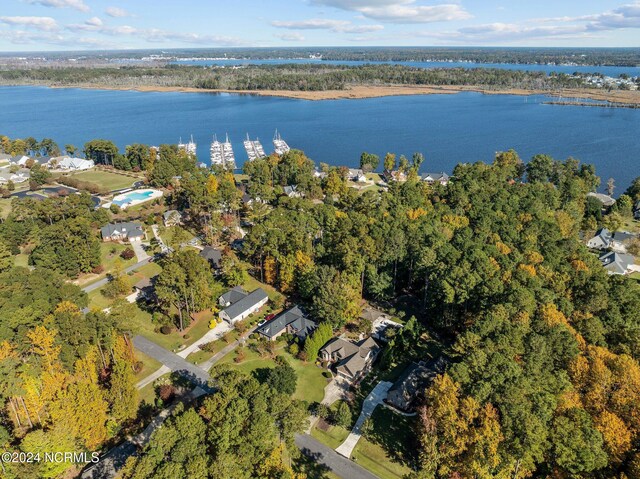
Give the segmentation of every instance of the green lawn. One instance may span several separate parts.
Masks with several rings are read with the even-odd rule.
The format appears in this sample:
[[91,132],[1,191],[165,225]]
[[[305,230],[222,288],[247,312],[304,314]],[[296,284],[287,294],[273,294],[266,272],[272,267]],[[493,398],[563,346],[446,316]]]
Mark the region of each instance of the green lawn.
[[131,187],[135,181],[139,181],[140,177],[133,177],[102,170],[92,170],[69,175],[79,180],[95,183],[111,191]]
[[[324,388],[328,382],[322,375],[323,369],[316,366],[312,363],[305,363],[293,357],[286,351],[284,342],[278,342],[276,354],[284,357],[296,372],[298,377],[297,386],[293,398],[310,402],[320,402],[324,396]],[[263,358],[250,346],[256,342],[251,339],[243,348],[245,355],[245,360],[239,363],[234,362],[239,348],[223,357],[218,364],[227,364],[232,366],[233,368],[249,374],[258,369],[263,368],[271,368],[275,367],[275,361],[270,358]]]
[[326,431],[319,428],[315,425],[311,431],[311,435],[319,441],[333,449],[337,448],[341,444],[342,444],[349,434],[348,430],[340,426],[329,426]]
[[382,479],[401,479],[411,472],[410,468],[402,464],[396,462],[392,462],[384,449],[378,445],[370,442],[366,438],[361,438],[355,448],[352,454],[352,460]]
[[120,254],[126,249],[132,247],[129,245],[125,245],[114,242],[104,242],[100,244],[101,256],[101,263],[104,268],[104,272],[100,275],[92,274],[81,275],[76,282],[79,286],[85,286],[93,283],[103,278],[108,274],[114,272],[116,263],[119,262],[123,271],[127,267],[134,265],[137,261],[135,255],[132,259],[126,260],[120,257]]
[[250,292],[256,290],[254,289],[260,288],[264,289],[268,295],[270,300],[274,301],[282,297],[282,294],[277,291],[271,286],[267,284],[261,282],[251,276],[250,275],[248,280],[243,286],[244,289]]
[[160,362],[149,356],[141,352],[136,350],[136,359],[142,362],[143,366],[141,370],[136,374],[136,381],[140,381],[161,367],[162,365]]

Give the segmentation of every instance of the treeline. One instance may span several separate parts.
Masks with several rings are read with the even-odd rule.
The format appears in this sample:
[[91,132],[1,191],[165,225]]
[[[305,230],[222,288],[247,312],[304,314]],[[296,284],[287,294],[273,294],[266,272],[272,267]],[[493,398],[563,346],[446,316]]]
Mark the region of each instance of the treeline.
[[551,89],[571,87],[586,87],[581,80],[564,74],[548,75],[543,72],[481,68],[473,69],[456,68],[426,69],[397,65],[375,65],[347,66],[320,64],[308,64],[302,65],[286,64],[251,66],[235,69],[216,67],[209,68],[173,65],[159,68],[140,68],[134,67],[112,68],[44,68],[0,71],[0,83],[9,85],[90,86],[106,86],[118,88],[153,87],[184,87],[208,89],[313,91],[342,90],[350,86],[409,85],[463,86],[470,85],[491,88]]
[[[262,60],[267,59],[292,59],[307,58],[311,55],[321,55],[324,60],[349,61],[463,61],[483,63],[599,65],[635,67],[640,64],[640,48],[552,48],[532,47],[528,48],[484,47],[295,47],[268,47],[266,48],[237,48],[189,49],[174,49],[153,52],[149,50],[114,52],[84,52],[83,59],[98,60],[142,58],[154,53],[167,57],[172,55],[176,58],[229,58]],[[49,60],[64,60],[78,55],[64,52],[51,52],[46,54]]]

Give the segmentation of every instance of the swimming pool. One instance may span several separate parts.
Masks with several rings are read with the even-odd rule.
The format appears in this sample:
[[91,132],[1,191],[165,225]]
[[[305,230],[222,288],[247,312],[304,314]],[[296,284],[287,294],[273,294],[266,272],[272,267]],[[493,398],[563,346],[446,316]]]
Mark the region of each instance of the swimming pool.
[[146,202],[156,198],[159,198],[163,196],[161,191],[152,189],[147,189],[143,190],[138,190],[132,191],[115,196],[111,203],[115,204],[124,209],[128,207]]

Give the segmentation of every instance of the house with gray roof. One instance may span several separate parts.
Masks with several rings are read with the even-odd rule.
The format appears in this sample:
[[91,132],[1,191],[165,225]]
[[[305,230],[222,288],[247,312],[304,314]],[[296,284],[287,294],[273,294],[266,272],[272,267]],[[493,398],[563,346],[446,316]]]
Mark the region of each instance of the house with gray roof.
[[350,381],[354,381],[359,379],[365,375],[368,369],[377,356],[380,351],[380,347],[373,338],[368,337],[358,342],[354,343],[341,338],[334,338],[326,343],[320,351],[320,355],[323,361],[327,362],[334,367],[337,374],[341,377]]
[[611,232],[606,228],[600,228],[596,233],[594,237],[590,238],[587,242],[587,247],[593,249],[605,250],[611,246],[613,238]]
[[303,340],[316,329],[317,323],[308,318],[304,311],[299,306],[295,306],[260,326],[256,331],[264,337],[270,340],[274,340],[281,335],[285,333],[292,334]]
[[259,288],[254,291],[245,295],[238,300],[230,304],[223,310],[219,312],[219,317],[231,324],[242,320],[259,310],[264,305],[268,302],[268,294],[261,288]]
[[221,307],[225,308],[238,301],[248,295],[248,292],[240,286],[236,286],[220,296],[218,302]]
[[219,271],[222,267],[222,250],[214,248],[210,246],[206,246],[200,251],[199,256],[200,256],[208,261],[210,265],[215,271]]
[[298,198],[302,197],[302,193],[298,191],[298,189],[297,185],[287,185],[289,186],[284,186],[283,190],[285,194],[286,195],[291,198]]
[[588,192],[587,196],[596,198],[597,199],[604,205],[602,206],[609,208],[615,204],[616,200],[610,196],[600,193],[592,192]]
[[108,224],[101,228],[101,234],[103,241],[127,241],[131,242],[138,241],[142,241],[145,237],[145,232],[141,224],[137,222],[124,222],[122,223]]
[[445,369],[446,363],[443,358],[426,362],[421,361],[418,363],[413,363],[406,368],[388,392],[385,402],[392,407],[407,413],[415,411],[415,407],[419,402],[425,390],[435,378],[439,374],[443,373]]
[[633,255],[611,251],[602,254],[599,258],[603,266],[609,274],[613,274],[624,275],[629,273],[634,263],[634,259]]
[[167,210],[163,215],[163,223],[165,227],[169,227],[178,225],[182,224],[182,214],[177,210]]

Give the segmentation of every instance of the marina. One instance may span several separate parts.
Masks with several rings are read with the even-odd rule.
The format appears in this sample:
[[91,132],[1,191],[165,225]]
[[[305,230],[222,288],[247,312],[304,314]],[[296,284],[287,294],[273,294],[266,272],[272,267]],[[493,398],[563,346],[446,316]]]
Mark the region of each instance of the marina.
[[235,169],[236,167],[235,157],[232,145],[227,134],[224,142],[218,141],[217,136],[214,135],[210,150],[210,156],[211,164],[221,166],[230,169]]
[[289,145],[281,138],[281,136],[277,130],[276,129],[275,135],[273,140],[273,144],[275,149],[275,153],[278,155],[282,155],[287,152],[291,150],[290,149]]
[[181,137],[178,144],[178,148],[185,151],[189,154],[191,154],[195,156],[197,156],[197,145],[194,140],[192,134],[190,140],[188,143],[182,143],[182,139]]
[[244,140],[244,145],[249,161],[252,161],[256,159],[265,157],[266,155],[262,145],[258,139],[254,140],[250,140],[248,132],[245,142]]

